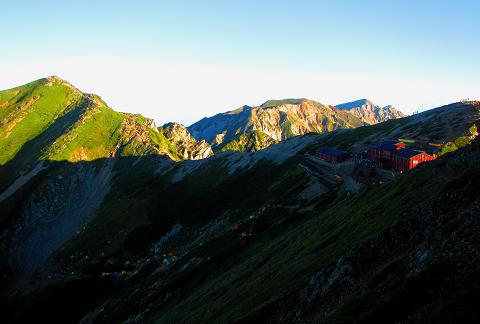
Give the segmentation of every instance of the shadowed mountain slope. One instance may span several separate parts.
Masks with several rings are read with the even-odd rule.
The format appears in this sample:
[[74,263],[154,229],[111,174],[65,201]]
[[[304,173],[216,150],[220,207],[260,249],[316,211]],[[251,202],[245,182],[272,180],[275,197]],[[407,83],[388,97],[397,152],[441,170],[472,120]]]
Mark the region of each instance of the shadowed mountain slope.
[[[356,319],[363,321],[397,322],[413,318],[420,320],[439,319],[450,314],[466,319],[477,314],[472,300],[478,300],[474,270],[478,268],[476,250],[478,197],[474,195],[479,171],[477,132],[480,105],[457,103],[412,116],[369,126],[293,137],[253,153],[226,151],[204,160],[175,162],[163,155],[115,156],[95,160],[74,162],[46,160],[39,171],[13,189],[0,202],[2,217],[2,282],[8,299],[0,313],[7,321],[22,322],[31,317],[48,319],[54,311],[58,319],[89,322],[242,322],[249,321],[332,322],[346,323]],[[354,153],[364,151],[378,140],[404,138],[421,143],[439,142],[439,159],[385,181],[381,173],[363,176],[360,168],[353,165],[333,166],[318,162],[315,173],[306,172],[305,165],[319,146],[334,146]],[[350,178],[362,184],[360,192],[355,193],[347,183]],[[254,138],[238,144],[252,145]]]

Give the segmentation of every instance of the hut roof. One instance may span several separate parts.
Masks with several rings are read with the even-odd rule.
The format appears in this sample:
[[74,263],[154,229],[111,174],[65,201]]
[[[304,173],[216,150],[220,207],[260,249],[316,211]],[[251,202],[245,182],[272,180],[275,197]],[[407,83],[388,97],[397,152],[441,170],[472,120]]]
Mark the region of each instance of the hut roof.
[[423,151],[410,149],[401,149],[396,152],[396,156],[397,155],[401,157],[410,158],[419,155],[426,152]]
[[327,154],[333,156],[346,156],[347,154],[347,153],[337,149],[333,148],[326,147],[322,147],[317,150],[317,152]]

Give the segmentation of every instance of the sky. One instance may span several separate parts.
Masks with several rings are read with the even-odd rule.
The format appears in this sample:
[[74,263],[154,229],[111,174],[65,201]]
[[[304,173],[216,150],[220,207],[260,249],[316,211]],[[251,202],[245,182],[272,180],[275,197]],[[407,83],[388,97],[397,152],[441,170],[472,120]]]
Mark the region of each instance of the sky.
[[397,1],[252,0],[198,1],[108,1],[42,1],[24,0],[20,2],[0,0],[0,28],[2,35],[0,42],[0,89],[7,89],[50,75],[56,75],[72,83],[84,92],[99,94],[114,110],[141,114],[156,120],[158,124],[175,121],[188,125],[206,116],[234,109],[243,105],[258,105],[270,99],[306,98],[333,105],[367,97],[381,106],[391,104],[406,113],[431,108],[466,98],[480,99],[480,26],[477,17],[480,12],[480,1],[409,0]]

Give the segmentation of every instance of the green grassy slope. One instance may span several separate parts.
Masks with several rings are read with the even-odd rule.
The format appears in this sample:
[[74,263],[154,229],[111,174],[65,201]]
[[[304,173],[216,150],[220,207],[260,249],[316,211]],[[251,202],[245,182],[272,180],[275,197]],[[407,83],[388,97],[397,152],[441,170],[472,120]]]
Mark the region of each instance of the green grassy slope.
[[32,140],[43,132],[60,117],[65,114],[76,106],[80,104],[82,94],[64,83],[46,79],[42,79],[17,88],[0,92],[0,130],[0,165],[3,165],[14,158],[24,144]]
[[44,153],[42,157],[44,159],[60,161],[64,160],[69,162],[84,161],[89,161],[101,158],[112,157],[119,153],[123,156],[139,156],[151,154],[165,154],[174,159],[179,159],[173,146],[167,141],[163,135],[159,133],[153,128],[147,127],[147,121],[142,115],[132,115],[119,113],[112,110],[102,102],[100,100],[98,105],[95,105],[84,114],[80,118],[70,129],[57,139]]
[[116,112],[109,108],[98,96],[84,94],[67,82],[56,77],[44,78],[23,86],[0,92],[0,189],[6,188],[20,173],[25,172],[39,160],[78,162],[111,157],[116,155],[131,156],[138,156],[150,154],[164,154],[175,160],[181,159],[173,145],[151,125],[151,120],[139,115],[134,115]]
[[[172,146],[169,146],[164,137],[148,127],[150,120],[140,115],[133,115],[115,112],[111,109],[97,96],[84,94],[65,81],[55,77],[36,81],[20,87],[0,92],[0,164],[3,165],[14,158],[21,148],[38,137],[50,135],[50,143],[44,147],[33,147],[41,152],[41,158],[48,160],[64,160],[68,161],[89,160],[110,156],[121,146],[126,149],[125,155],[139,155],[151,153],[166,153],[177,159]],[[51,131],[54,123],[75,109],[79,110],[74,119],[69,120],[60,134]],[[39,152],[30,152],[29,155],[36,156]]]

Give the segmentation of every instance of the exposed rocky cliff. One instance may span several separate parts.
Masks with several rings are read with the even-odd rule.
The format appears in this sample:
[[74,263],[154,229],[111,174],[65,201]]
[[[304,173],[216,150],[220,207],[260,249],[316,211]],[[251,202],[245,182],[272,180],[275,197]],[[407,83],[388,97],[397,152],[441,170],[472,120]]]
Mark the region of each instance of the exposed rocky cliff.
[[210,145],[204,140],[197,141],[195,138],[193,138],[185,126],[177,123],[168,123],[158,129],[170,142],[175,148],[179,155],[184,159],[196,160],[206,158],[214,154]]
[[323,133],[342,128],[352,128],[362,125],[361,121],[355,116],[345,111],[307,99],[287,99],[283,100],[270,100],[260,106],[254,107],[244,106],[235,110],[202,119],[187,128],[196,139],[203,139],[219,147],[233,140],[239,135],[254,131],[260,131],[275,141],[285,140],[294,136],[302,135],[310,132]]
[[349,112],[358,118],[362,121],[367,124],[374,124],[386,121],[390,119],[393,119],[405,117],[405,115],[394,107],[390,105],[383,107],[375,104],[371,101],[367,99],[362,99],[355,101],[351,102],[337,105],[335,107]]

